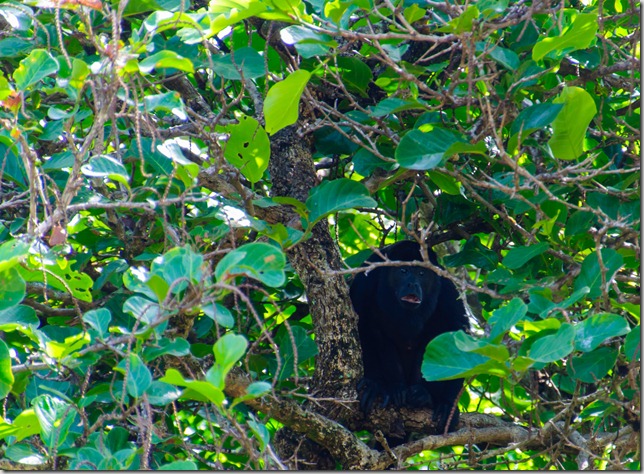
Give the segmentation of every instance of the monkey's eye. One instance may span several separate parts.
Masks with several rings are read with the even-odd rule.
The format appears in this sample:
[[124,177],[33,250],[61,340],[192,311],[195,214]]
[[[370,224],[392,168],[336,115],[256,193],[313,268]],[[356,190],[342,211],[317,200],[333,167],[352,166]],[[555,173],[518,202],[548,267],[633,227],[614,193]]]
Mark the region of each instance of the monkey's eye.
[[419,277],[420,276],[423,276],[425,273],[426,272],[422,270],[418,272]]
[[407,269],[405,268],[400,268],[400,273],[406,274],[407,273]]

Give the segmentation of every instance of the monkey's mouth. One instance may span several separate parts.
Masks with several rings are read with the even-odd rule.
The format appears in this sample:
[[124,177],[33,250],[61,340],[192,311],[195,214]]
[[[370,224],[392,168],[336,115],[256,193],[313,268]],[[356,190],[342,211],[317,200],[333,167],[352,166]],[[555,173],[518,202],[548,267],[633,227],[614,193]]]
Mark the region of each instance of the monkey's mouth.
[[419,304],[421,303],[421,299],[417,296],[412,294],[409,294],[402,297],[401,296],[401,301],[402,301],[413,304]]

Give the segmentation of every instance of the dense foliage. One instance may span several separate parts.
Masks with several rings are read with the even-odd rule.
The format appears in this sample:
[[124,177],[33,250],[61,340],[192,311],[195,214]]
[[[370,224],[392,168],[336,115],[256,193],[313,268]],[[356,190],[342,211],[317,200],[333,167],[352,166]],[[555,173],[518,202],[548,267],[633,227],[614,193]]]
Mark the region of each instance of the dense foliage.
[[[338,466],[486,469],[611,468],[639,469],[640,395],[640,5],[633,0],[540,1],[276,0],[28,0],[0,2],[0,398],[0,468],[77,469],[276,468],[306,464],[306,452],[287,460],[275,446],[276,433],[285,425],[329,449]],[[348,281],[372,248],[406,238],[428,241],[439,253],[446,277],[452,278],[471,311],[472,333],[448,333],[431,342],[422,367],[426,378],[463,378],[461,437],[433,436],[382,452],[383,438],[356,413],[355,386],[361,368],[326,342],[342,340],[337,320],[355,329],[355,315],[334,314],[338,292],[328,281]],[[345,377],[354,399],[337,400],[350,414],[315,416],[322,364],[354,367]],[[328,231],[347,266],[315,269],[304,278],[308,258],[294,251]],[[334,419],[351,428],[335,437],[312,432],[336,425]],[[283,169],[289,170],[293,193],[275,181]],[[366,455],[350,465],[347,445]],[[286,135],[293,148],[275,146]]]

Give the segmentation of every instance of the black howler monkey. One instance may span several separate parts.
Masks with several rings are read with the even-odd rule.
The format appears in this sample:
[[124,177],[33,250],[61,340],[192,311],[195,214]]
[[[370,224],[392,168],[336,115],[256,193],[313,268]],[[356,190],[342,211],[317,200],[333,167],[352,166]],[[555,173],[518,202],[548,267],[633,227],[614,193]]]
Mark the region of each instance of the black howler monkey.
[[[391,403],[396,406],[429,407],[433,409],[439,433],[443,433],[453,406],[455,410],[449,425],[449,431],[453,431],[458,423],[459,414],[456,399],[463,385],[463,379],[434,382],[425,381],[421,375],[421,364],[426,346],[430,340],[442,333],[468,328],[468,321],[463,304],[452,281],[422,266],[405,265],[401,266],[384,266],[356,275],[350,289],[350,294],[353,305],[359,317],[359,331],[364,369],[364,377],[358,386],[361,409],[366,412],[370,411],[379,398],[383,407]],[[383,248],[379,251],[391,261],[422,261],[419,244],[412,241],[401,241]],[[434,265],[438,265],[435,253],[428,248],[429,259]],[[384,261],[378,254],[373,254],[366,263]]]

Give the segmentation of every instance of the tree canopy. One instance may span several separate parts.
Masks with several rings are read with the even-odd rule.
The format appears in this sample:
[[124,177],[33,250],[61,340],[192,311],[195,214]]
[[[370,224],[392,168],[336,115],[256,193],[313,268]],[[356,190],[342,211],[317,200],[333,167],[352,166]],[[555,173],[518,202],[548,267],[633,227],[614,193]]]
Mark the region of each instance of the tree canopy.
[[[283,468],[640,469],[640,4],[632,0],[539,1],[279,0],[29,0],[0,2],[0,430],[0,469],[275,469]],[[465,378],[459,430],[436,434],[429,409],[377,409],[368,416],[359,411],[355,388],[362,375],[356,316],[348,296],[348,284],[373,249],[406,238],[426,243],[438,252],[441,268],[423,263],[454,282],[470,314],[472,332],[445,333],[429,343],[421,371],[428,380]]]

